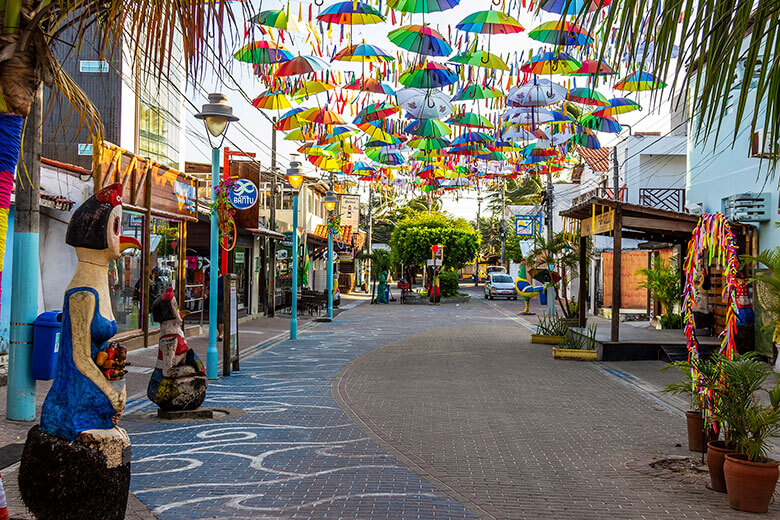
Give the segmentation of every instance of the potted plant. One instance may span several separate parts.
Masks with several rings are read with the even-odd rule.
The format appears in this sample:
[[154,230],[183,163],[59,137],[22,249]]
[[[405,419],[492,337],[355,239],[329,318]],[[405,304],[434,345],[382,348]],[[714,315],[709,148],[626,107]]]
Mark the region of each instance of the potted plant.
[[569,328],[566,321],[560,317],[555,315],[552,316],[544,315],[539,318],[536,334],[531,334],[531,343],[551,344],[556,345],[564,343]]
[[553,358],[560,359],[587,361],[596,361],[598,358],[598,352],[596,348],[596,326],[594,325],[589,327],[585,333],[578,333],[572,330],[568,330],[566,334],[564,343],[559,347],[553,347]]
[[[767,391],[764,386],[769,377],[774,375],[773,370],[752,352],[729,360],[724,360],[722,364],[723,376],[716,388],[718,403],[715,413],[717,420],[726,424],[726,445],[735,447],[736,453],[726,455],[723,469],[730,506],[735,509],[752,512],[767,512],[778,478],[780,462],[768,458],[771,437],[780,437],[780,377],[775,375],[775,387]],[[768,404],[763,403],[758,397],[764,391],[770,399]]]
[[706,407],[706,393],[701,391],[702,386],[717,378],[719,372],[716,363],[711,360],[704,360],[698,359],[692,362],[680,361],[672,363],[664,367],[662,371],[676,369],[685,377],[681,380],[668,385],[664,388],[663,392],[678,396],[685,396],[689,402],[690,409],[685,412],[686,416],[689,451],[706,452],[707,442],[717,440],[718,435],[710,424],[705,426],[705,419],[703,411]]
[[682,321],[679,315],[674,314],[674,306],[680,302],[681,286],[681,278],[679,268],[673,260],[666,260],[660,257],[655,259],[651,268],[638,269],[635,274],[644,277],[644,280],[639,282],[638,287],[648,289],[653,299],[661,304],[662,312],[660,319],[661,328],[681,328]]

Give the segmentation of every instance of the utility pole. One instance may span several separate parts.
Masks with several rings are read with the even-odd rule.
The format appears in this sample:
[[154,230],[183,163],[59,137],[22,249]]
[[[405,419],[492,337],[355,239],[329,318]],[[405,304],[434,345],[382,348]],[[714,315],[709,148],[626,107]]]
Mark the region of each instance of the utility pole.
[[[277,133],[276,126],[277,118],[273,116],[272,121],[271,148],[271,200],[269,218],[269,227],[272,231],[276,231],[276,206],[277,184]],[[269,240],[269,249],[268,253],[269,257],[270,272],[267,277],[268,285],[268,306],[266,310],[266,315],[270,317],[275,317],[275,294],[276,260],[276,240]]]
[[[553,202],[553,189],[551,179],[552,172],[548,170],[547,181],[547,195],[546,199],[547,205],[547,242],[548,246],[552,242],[553,236],[553,210],[554,206]],[[555,288],[552,282],[552,273],[554,266],[552,265],[548,265],[551,279],[550,281],[550,285],[547,289],[547,304],[546,306],[548,315],[555,315],[555,304],[554,300],[555,294]]]
[[36,383],[31,374],[32,359],[33,321],[37,318],[39,250],[39,191],[42,115],[42,87],[38,88],[30,113],[26,118],[23,136],[23,154],[18,164],[15,185],[15,198],[13,252],[11,314],[7,406],[6,419],[21,421],[34,421],[36,416]]
[[506,178],[502,176],[502,203],[501,222],[500,226],[501,248],[501,264],[506,268],[506,229],[505,224],[506,202],[505,198],[506,190]]
[[[482,236],[481,233],[481,205],[482,199],[479,193],[479,188],[477,200],[478,204],[477,215],[477,229],[478,237],[481,241]],[[475,263],[474,279],[474,283],[475,287],[478,286],[479,264],[480,256],[480,252],[478,249],[477,253],[477,257]]]
[[[367,244],[368,254],[371,255],[372,253],[373,218],[373,192],[372,185],[373,181],[371,181],[368,186],[369,192],[368,222],[368,231]],[[367,287],[370,287],[372,282],[372,261],[370,255],[367,259],[368,273],[368,283]]]
[[612,165],[613,175],[613,200],[619,200],[619,170],[617,150],[617,146],[613,146],[612,151],[613,167]]

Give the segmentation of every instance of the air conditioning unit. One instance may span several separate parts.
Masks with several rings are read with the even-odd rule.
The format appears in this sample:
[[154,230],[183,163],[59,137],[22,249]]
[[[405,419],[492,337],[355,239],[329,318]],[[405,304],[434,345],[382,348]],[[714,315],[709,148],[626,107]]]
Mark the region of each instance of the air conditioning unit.
[[730,196],[724,199],[724,212],[728,219],[737,222],[766,222],[770,220],[768,208],[769,198],[767,194],[747,193],[742,193]]

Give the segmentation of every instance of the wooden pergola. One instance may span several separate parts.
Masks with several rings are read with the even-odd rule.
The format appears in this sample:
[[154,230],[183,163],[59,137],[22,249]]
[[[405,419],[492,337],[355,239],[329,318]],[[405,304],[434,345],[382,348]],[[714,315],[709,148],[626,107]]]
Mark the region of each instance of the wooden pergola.
[[[587,278],[584,274],[587,266],[587,237],[593,235],[605,235],[612,234],[613,244],[611,342],[619,342],[619,331],[621,299],[622,238],[643,240],[650,242],[664,242],[681,246],[680,262],[686,257],[688,243],[699,220],[699,216],[691,214],[665,210],[603,198],[594,197],[559,213],[563,217],[580,221],[578,311],[579,326],[584,327],[586,323],[586,297],[588,290]],[[741,224],[731,223],[739,249],[744,253],[753,254],[756,250],[757,234],[752,226]]]

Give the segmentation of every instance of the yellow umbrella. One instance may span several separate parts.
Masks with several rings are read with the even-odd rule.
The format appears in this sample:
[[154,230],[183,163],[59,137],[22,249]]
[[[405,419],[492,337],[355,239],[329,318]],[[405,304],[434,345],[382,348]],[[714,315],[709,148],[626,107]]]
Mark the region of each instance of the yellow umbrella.
[[259,109],[278,109],[276,110],[291,108],[291,105],[286,95],[281,92],[272,92],[266,91],[252,101],[252,105]]
[[298,100],[330,90],[335,89],[336,85],[332,83],[314,80],[306,82],[298,89],[293,93],[292,97]]

